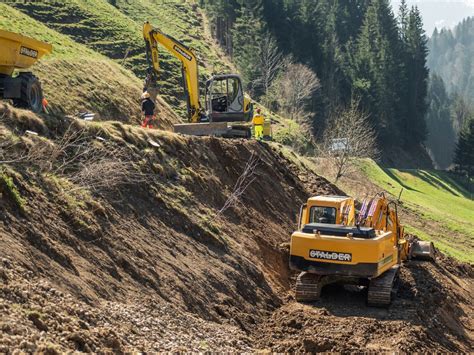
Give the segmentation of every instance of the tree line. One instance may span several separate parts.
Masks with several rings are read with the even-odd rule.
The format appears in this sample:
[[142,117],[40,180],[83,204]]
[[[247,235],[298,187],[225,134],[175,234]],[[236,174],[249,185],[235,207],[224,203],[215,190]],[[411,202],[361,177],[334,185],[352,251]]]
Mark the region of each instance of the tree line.
[[429,49],[428,64],[431,71],[431,75],[428,96],[429,109],[427,114],[428,138],[426,143],[437,166],[444,169],[451,166],[455,157],[455,147],[461,132],[468,129],[469,121],[474,119],[474,16],[464,20],[452,30],[444,29],[439,32],[436,28],[429,42]]
[[401,147],[407,150],[424,142],[427,136],[425,116],[428,107],[426,102],[429,72],[426,65],[427,55],[427,38],[424,32],[421,15],[416,7],[409,8],[403,0],[396,16],[387,0],[258,0],[201,0],[200,4],[208,14],[215,37],[238,66],[252,95],[276,109],[284,112],[293,109],[295,100],[288,100],[289,96],[298,96],[298,87],[283,84],[295,77],[295,64],[307,71],[305,77],[313,78],[308,97],[302,99],[295,112],[289,114],[295,118],[307,118],[316,136],[321,135],[330,117],[342,107],[352,107],[353,102],[357,102],[360,110],[366,113],[369,121],[375,130],[380,148],[388,154],[393,146]]

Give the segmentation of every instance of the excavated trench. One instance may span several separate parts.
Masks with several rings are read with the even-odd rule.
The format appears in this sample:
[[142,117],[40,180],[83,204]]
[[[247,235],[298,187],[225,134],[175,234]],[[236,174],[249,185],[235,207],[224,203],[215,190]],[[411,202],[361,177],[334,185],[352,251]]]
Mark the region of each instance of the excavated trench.
[[[75,191],[63,177],[37,173],[29,166],[8,166],[3,173],[11,183],[2,185],[0,208],[0,286],[0,353],[22,348],[26,351],[98,351],[109,349],[116,351],[251,351],[266,349],[279,352],[300,351],[386,350],[391,351],[469,351],[472,347],[472,267],[439,255],[436,263],[409,263],[403,267],[399,297],[389,309],[375,309],[365,306],[364,290],[344,288],[336,285],[324,288],[321,300],[310,306],[294,303],[292,291],[294,277],[288,269],[287,241],[294,226],[299,205],[311,194],[340,194],[339,190],[290,155],[285,156],[277,145],[239,140],[184,137],[160,131],[147,131],[115,123],[104,123],[100,129],[88,128],[90,141],[99,135],[103,140],[96,144],[127,147],[131,158],[148,179],[98,191]],[[258,157],[258,163],[251,176],[252,182],[235,204],[221,214],[217,213],[225,203],[252,157]],[[14,116],[0,131],[5,136],[15,128]],[[56,143],[56,131],[43,127],[43,136]],[[28,119],[23,118],[23,130],[28,128]],[[24,144],[35,144],[33,138]]]

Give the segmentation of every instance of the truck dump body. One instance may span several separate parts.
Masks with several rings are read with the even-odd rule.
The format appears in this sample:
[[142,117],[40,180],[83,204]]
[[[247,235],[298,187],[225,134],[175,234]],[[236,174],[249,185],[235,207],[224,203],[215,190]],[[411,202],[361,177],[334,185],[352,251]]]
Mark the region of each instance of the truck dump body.
[[43,56],[52,52],[52,47],[51,45],[22,35],[6,31],[0,29],[0,74],[11,76],[15,69],[26,69],[30,67]]
[[[41,57],[52,52],[52,45],[12,32],[0,30],[0,98],[12,100],[14,107],[30,109],[34,112],[41,112],[43,109],[43,92],[39,80],[33,73],[24,71],[36,63]],[[21,70],[16,76],[12,76],[17,68]]]

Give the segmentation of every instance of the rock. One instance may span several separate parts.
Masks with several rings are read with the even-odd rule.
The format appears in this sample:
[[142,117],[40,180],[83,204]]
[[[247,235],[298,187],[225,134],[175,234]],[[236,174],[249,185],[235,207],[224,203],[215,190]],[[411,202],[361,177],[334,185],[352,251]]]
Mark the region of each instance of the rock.
[[46,332],[48,331],[48,326],[39,318],[41,317],[39,313],[35,312],[30,312],[28,315],[28,319],[36,326],[38,330]]

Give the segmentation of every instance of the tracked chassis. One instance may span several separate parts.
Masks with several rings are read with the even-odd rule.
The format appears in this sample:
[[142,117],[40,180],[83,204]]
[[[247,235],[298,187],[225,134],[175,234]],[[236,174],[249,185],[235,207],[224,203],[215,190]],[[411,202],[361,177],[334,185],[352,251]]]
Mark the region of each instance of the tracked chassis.
[[[312,302],[317,301],[320,297],[322,288],[327,285],[333,283],[342,282],[345,284],[360,284],[360,279],[352,277],[332,275],[320,275],[307,272],[301,272],[297,278],[295,292],[295,297],[298,302]],[[381,307],[385,307],[389,306],[396,291],[396,286],[398,277],[399,267],[398,264],[378,277],[369,280],[367,300],[367,304],[371,306]]]

